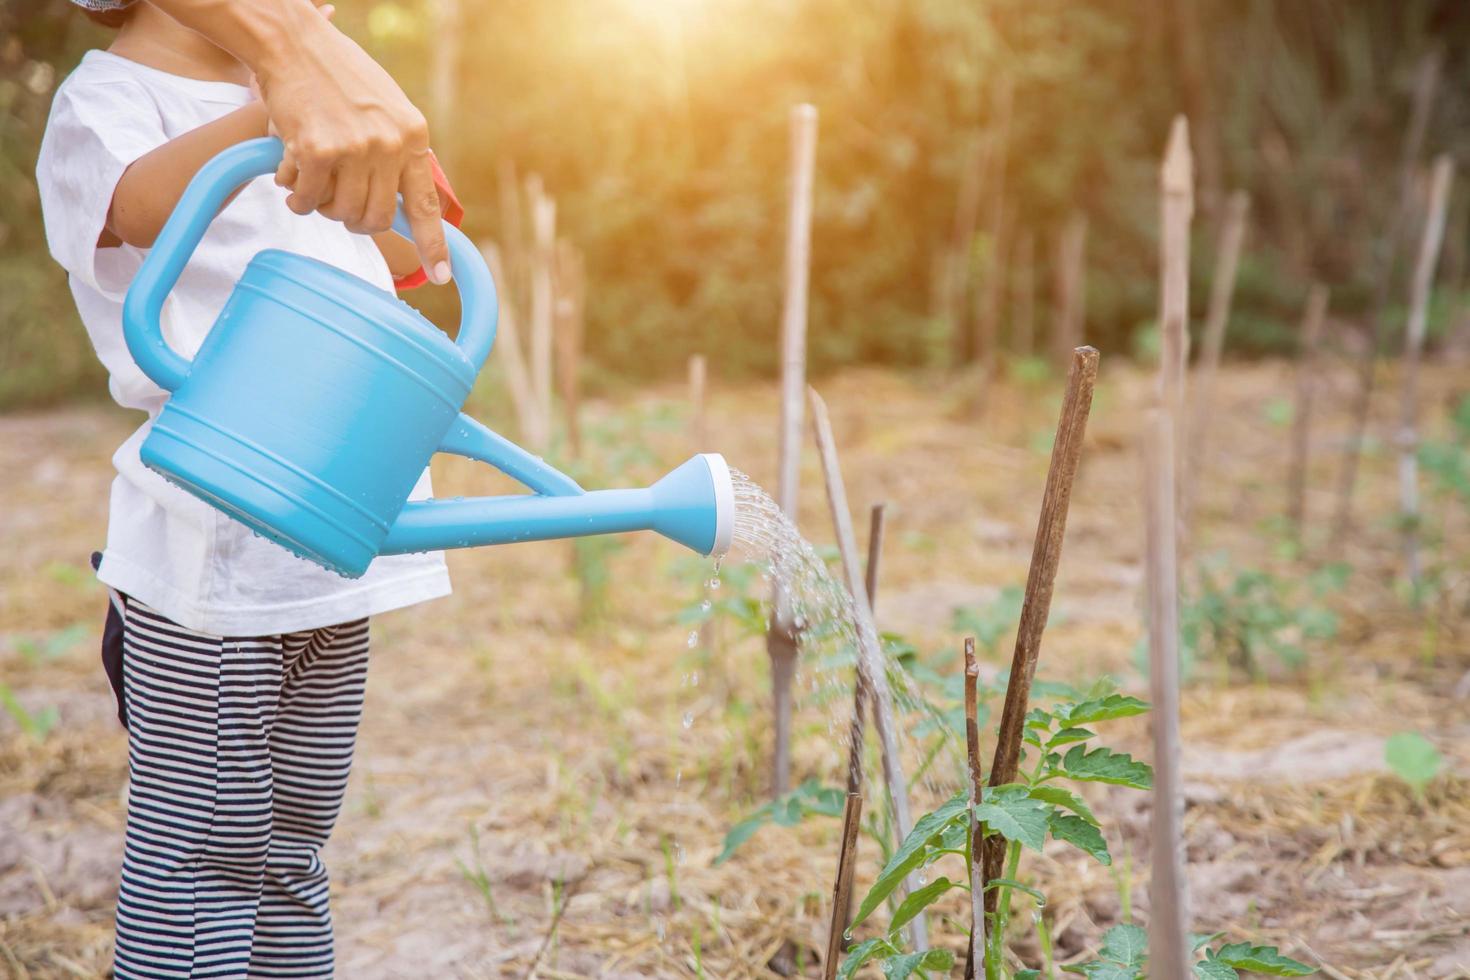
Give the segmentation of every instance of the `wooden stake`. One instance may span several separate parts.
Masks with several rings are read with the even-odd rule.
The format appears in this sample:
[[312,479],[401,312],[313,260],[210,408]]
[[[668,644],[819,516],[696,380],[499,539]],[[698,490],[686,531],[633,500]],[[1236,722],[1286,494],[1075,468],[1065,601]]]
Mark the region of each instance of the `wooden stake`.
[[1391,290],[1401,241],[1405,236],[1414,207],[1414,179],[1440,80],[1443,51],[1434,47],[1423,55],[1417,70],[1411,112],[1400,154],[1398,204],[1386,234],[1380,245],[1374,278],[1374,296],[1370,309],[1365,347],[1360,358],[1357,392],[1354,400],[1349,436],[1340,471],[1336,512],[1333,524],[1333,540],[1342,542],[1352,520],[1352,501],[1356,487],[1358,466],[1369,420],[1379,351],[1384,341],[1384,315]]
[[[790,117],[791,154],[790,163],[790,193],[782,325],[782,383],[779,449],[778,504],[795,525],[797,521],[805,375],[810,236],[818,112],[808,103],[793,107]],[[791,690],[799,644],[795,628],[778,588],[767,643],[772,671],[775,745],[772,778],[772,797],[779,797],[790,789],[790,744],[792,701]]]
[[1397,443],[1399,451],[1400,515],[1403,523],[1406,575],[1417,591],[1421,576],[1417,523],[1419,516],[1417,461],[1418,445],[1418,377],[1427,325],[1428,304],[1443,237],[1453,165],[1447,153],[1436,158],[1433,170],[1426,218],[1411,285],[1405,344],[1400,424]]
[[1190,224],[1193,210],[1193,173],[1187,119],[1178,115],[1173,123],[1161,171],[1160,356],[1160,394],[1165,408],[1176,425],[1182,414],[1188,330]]
[[1167,409],[1154,409],[1148,414],[1145,433],[1144,484],[1146,514],[1146,572],[1149,608],[1149,644],[1155,777],[1151,815],[1150,976],[1162,980],[1177,980],[1191,975],[1188,935],[1188,897],[1183,865],[1182,798],[1180,793],[1178,563],[1174,438],[1177,426]]
[[1016,312],[1014,317],[1012,342],[1018,357],[1029,358],[1035,354],[1035,235],[1028,228],[1021,236],[1017,250],[1016,269],[1016,295],[1014,302]]
[[[539,412],[527,370],[520,334],[517,307],[508,287],[501,297],[497,333],[497,358],[504,366],[508,386],[522,437],[534,445],[539,428]],[[484,242],[480,248],[497,286],[511,281],[505,269],[499,247],[494,242]]]
[[1315,282],[1310,289],[1299,338],[1295,406],[1293,421],[1292,455],[1288,480],[1288,519],[1299,541],[1302,537],[1305,521],[1305,488],[1310,446],[1311,413],[1317,384],[1318,354],[1321,332],[1328,304],[1329,292],[1326,286]]
[[[847,774],[847,790],[849,794],[861,793],[864,781],[863,753],[865,736],[865,716],[871,706],[871,698],[864,680],[865,672],[860,670],[856,672],[854,686],[854,704],[849,733],[849,754]],[[865,575],[865,584],[870,606],[876,616],[876,600],[881,553],[884,536],[885,504],[877,503],[872,506],[870,514],[870,530]],[[841,908],[840,922],[844,932],[851,919],[852,893],[848,893],[846,905]]]
[[688,362],[688,379],[691,410],[690,436],[695,452],[701,452],[707,449],[706,401],[707,361],[703,354],[690,355]]
[[537,403],[538,429],[532,448],[545,452],[549,443],[551,422],[554,297],[554,250],[556,219],[556,202],[544,194],[539,176],[533,175],[527,180],[527,194],[531,204],[534,244],[531,267],[531,311],[530,376]]
[[580,366],[584,329],[585,289],[585,267],[581,253],[567,241],[560,240],[556,248],[555,291],[556,295],[554,330],[558,387],[566,418],[568,443],[571,459],[579,458],[581,454],[580,409]]
[[[967,755],[970,778],[970,800],[972,808],[979,806],[983,799],[983,768],[981,764],[978,717],[978,663],[975,656],[975,642],[973,636],[964,639],[964,700],[965,706]],[[972,816],[970,877],[971,895],[971,928],[965,975],[972,980],[983,963],[986,933],[983,846],[979,821]]]
[[[1097,374],[1099,355],[1095,348],[1081,347],[1073,353],[1041,506],[1010,673],[991,769],[990,786],[996,786],[1016,780],[1025,718],[1060,558],[1071,494],[1076,477]],[[985,840],[984,855],[985,882],[1001,876],[1005,840],[994,834]],[[995,911],[996,893],[992,891],[985,897],[986,911]]]
[[[857,562],[857,549],[834,439],[826,405],[814,389],[808,389],[814,433],[819,448],[828,498],[846,583],[852,598],[859,643],[858,667],[861,677],[873,699],[875,724],[895,831],[896,843],[907,837],[913,827],[906,782],[893,721],[896,717],[871,608]],[[927,948],[927,928],[924,916],[920,915],[911,922],[910,938],[917,949]],[[914,889],[914,880],[911,875],[904,887],[905,895]]]
[[1058,361],[1064,362],[1071,357],[1071,352],[1083,344],[1085,321],[1085,254],[1088,223],[1085,215],[1074,211],[1058,237],[1055,270],[1056,307],[1053,320],[1053,352]]
[[431,30],[430,111],[436,138],[435,153],[444,170],[455,173],[457,143],[454,138],[458,130],[456,106],[459,84],[457,79],[461,37],[459,0],[434,0],[432,11],[433,23]]
[[847,796],[844,812],[842,835],[836,877],[833,890],[832,916],[826,957],[823,966],[824,980],[835,980],[840,959],[845,946],[844,936],[848,919],[843,910],[850,909],[852,898],[852,884],[856,861],[856,853],[863,799],[860,793],[850,791]]
[[1218,243],[1209,304],[1198,367],[1198,381],[1194,395],[1189,430],[1191,452],[1185,470],[1185,485],[1181,500],[1186,527],[1193,509],[1195,492],[1206,465],[1205,448],[1209,433],[1208,422],[1212,413],[1216,380],[1235,288],[1239,259],[1246,229],[1250,203],[1249,194],[1238,190],[1229,199]]

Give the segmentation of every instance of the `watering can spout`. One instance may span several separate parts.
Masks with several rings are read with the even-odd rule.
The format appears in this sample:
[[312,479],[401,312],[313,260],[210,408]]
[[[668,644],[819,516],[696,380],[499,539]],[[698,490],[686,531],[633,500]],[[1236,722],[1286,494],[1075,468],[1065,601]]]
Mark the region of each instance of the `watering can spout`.
[[729,467],[718,453],[695,455],[649,488],[411,502],[405,505],[379,553],[390,554],[645,530],[654,530],[702,555],[722,555],[731,547],[734,519],[734,492]]

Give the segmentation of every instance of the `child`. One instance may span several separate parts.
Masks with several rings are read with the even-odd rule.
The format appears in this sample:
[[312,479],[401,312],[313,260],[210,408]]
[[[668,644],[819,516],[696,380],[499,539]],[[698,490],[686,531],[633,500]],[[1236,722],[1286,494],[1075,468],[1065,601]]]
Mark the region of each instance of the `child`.
[[[103,646],[129,736],[130,796],[117,918],[116,977],[330,977],[334,966],[327,875],[319,856],[340,809],[360,716],[367,663],[369,616],[448,594],[450,587],[442,553],[379,558],[360,580],[347,580],[289,554],[141,466],[138,448],[167,396],[134,363],[124,341],[120,314],[127,286],[189,180],[204,163],[232,144],[268,134],[268,120],[245,65],[147,3],[124,0],[75,0],[119,31],[108,51],[90,51],[57,92],[39,156],[37,172],[50,253],[66,269],[77,306],[119,404],[151,416],[116,452],[106,548],[97,575],[115,594]],[[327,261],[384,289],[423,281],[413,246],[391,234],[363,237],[320,215],[297,216],[285,205],[286,191],[264,176],[247,184],[216,216],[165,305],[162,330],[171,347],[187,358],[197,351],[246,264],[261,249],[279,248]],[[431,494],[426,472],[413,496]]]

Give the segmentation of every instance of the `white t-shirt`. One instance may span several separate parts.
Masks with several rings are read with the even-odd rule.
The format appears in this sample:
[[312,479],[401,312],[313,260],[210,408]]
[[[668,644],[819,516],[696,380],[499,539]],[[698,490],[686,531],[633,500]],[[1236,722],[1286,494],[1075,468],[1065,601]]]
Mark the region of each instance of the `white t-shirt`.
[[[168,396],[134,362],[124,341],[121,302],[147,251],[129,246],[101,248],[97,246],[117,183],[127,166],[159,145],[245,105],[251,96],[244,86],[178,77],[102,51],[91,51],[58,89],[40,150],[37,174],[50,253],[67,272],[77,306],[96,352],[110,374],[110,394],[121,405],[146,411],[150,418],[116,451],[106,548],[98,576],[104,583],[149,605],[185,627],[225,636],[259,636],[328,626],[449,594],[448,571],[441,552],[378,558],[360,579],[349,580],[293,555],[143,467],[138,449]],[[249,261],[262,249],[278,248],[326,261],[391,292],[392,275],[372,240],[320,215],[298,216],[286,208],[285,193],[268,174],[249,183],[214,219],[165,304],[161,327],[170,347],[188,359],[196,353]],[[432,494],[426,471],[411,495],[416,499]]]

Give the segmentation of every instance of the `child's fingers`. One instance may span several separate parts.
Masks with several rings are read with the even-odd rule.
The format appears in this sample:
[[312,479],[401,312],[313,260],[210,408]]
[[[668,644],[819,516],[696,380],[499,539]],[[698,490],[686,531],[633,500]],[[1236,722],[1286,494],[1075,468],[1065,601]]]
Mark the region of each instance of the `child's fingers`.
[[332,19],[336,11],[335,5],[330,3],[321,5],[316,9],[328,20]]
[[294,188],[299,171],[292,153],[288,147],[283,153],[282,161],[277,170],[275,177],[275,182],[279,187]]
[[287,204],[292,211],[300,215],[307,215],[327,205],[333,199],[335,178],[332,161],[325,155],[303,159],[298,155],[296,160],[297,172]]

